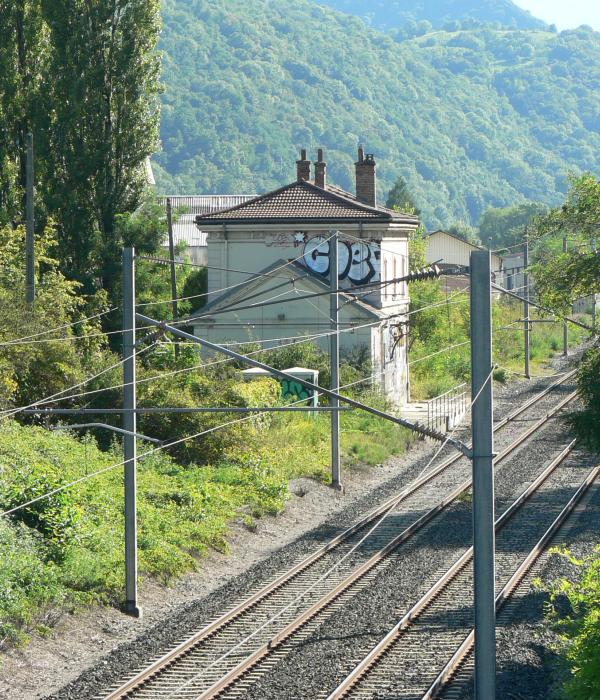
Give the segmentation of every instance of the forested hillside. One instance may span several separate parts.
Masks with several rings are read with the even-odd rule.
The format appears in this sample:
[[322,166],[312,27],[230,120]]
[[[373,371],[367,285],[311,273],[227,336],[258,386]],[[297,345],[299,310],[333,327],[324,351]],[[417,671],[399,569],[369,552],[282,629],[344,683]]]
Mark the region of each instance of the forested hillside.
[[162,127],[163,151],[157,156],[159,189],[183,193],[264,191],[293,179],[298,148],[326,146],[333,180],[343,187],[352,188],[354,154],[359,140],[378,156],[381,192],[384,196],[400,174],[405,177],[429,227],[457,222],[476,223],[487,208],[533,201],[557,204],[566,190],[567,172],[600,169],[600,35],[587,29],[565,32],[500,30],[489,27],[451,32],[438,31],[401,41],[366,27],[362,20],[304,0],[164,0],[165,91]]
[[408,21],[428,21],[435,27],[440,27],[447,23],[472,19],[487,23],[498,22],[505,26],[523,29],[544,28],[546,23],[534,17],[528,12],[518,7],[510,0],[334,0],[317,0],[321,4],[328,5],[338,10],[363,17],[374,28],[388,29],[400,26]]

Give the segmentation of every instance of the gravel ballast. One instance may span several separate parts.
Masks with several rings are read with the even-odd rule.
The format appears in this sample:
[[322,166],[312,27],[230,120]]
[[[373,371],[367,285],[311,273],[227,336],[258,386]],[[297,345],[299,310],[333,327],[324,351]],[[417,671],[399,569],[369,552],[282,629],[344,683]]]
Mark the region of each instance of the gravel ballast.
[[[200,573],[185,577],[171,590],[147,583],[142,594],[147,617],[141,621],[133,621],[110,609],[101,609],[75,617],[69,616],[61,623],[50,639],[35,639],[28,649],[7,654],[0,676],[0,696],[9,700],[20,698],[89,698],[140,663],[167,649],[190,630],[213,618],[285,569],[406,484],[422,469],[435,449],[431,443],[417,443],[408,455],[370,470],[358,471],[346,475],[346,492],[344,496],[309,480],[301,480],[291,485],[293,496],[285,514],[277,519],[267,518],[259,522],[257,532],[250,532],[238,524],[232,532],[232,556],[213,555],[202,562]],[[543,388],[551,380],[543,380],[531,384],[517,383],[497,391],[496,400],[498,418]],[[81,676],[62,689],[57,689],[83,672]]]

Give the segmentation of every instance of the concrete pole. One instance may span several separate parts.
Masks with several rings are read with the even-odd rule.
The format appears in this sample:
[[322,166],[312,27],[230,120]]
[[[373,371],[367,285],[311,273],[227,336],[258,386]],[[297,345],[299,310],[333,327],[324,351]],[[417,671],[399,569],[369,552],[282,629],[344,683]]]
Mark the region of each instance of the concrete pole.
[[35,217],[35,199],[34,176],[34,143],[33,134],[29,132],[26,138],[26,147],[27,151],[26,158],[26,299],[29,305],[33,305],[35,300],[36,293],[35,284],[35,241],[34,237]]
[[[169,243],[169,251],[171,266],[171,288],[172,306],[173,320],[178,321],[177,282],[176,273],[174,240],[172,216],[172,203],[170,198],[167,198],[167,204],[166,202],[167,212],[168,233]],[[175,339],[175,356],[179,358],[180,350],[180,344],[179,339]]]
[[123,412],[123,429],[129,432],[123,437],[124,461],[125,511],[125,545],[126,589],[125,612],[135,617],[141,617],[141,610],[138,604],[137,579],[137,489],[136,481],[137,473],[137,440],[135,436],[137,432],[136,395],[136,365],[135,352],[136,334],[135,295],[135,248],[125,248],[123,252],[123,332],[124,383]]
[[529,279],[528,266],[529,268],[529,235],[526,229],[524,248],[524,327],[524,351],[525,375],[527,379],[531,379],[530,365],[531,351],[531,333],[530,310],[530,306],[529,302],[530,298]]
[[495,520],[493,450],[493,392],[491,376],[492,366],[491,279],[490,255],[488,251],[473,251],[471,255],[471,343],[472,365],[472,396],[477,398],[472,409],[473,455],[473,529],[474,561],[475,635],[475,700],[494,700],[496,665],[495,616]]
[[[330,301],[330,313],[332,334],[330,340],[330,356],[331,388],[335,393],[339,392],[340,382],[339,375],[340,353],[340,337],[338,333],[339,325],[339,241],[339,232],[335,231],[329,243],[330,247],[330,286],[331,290]],[[340,446],[340,414],[338,410],[334,410],[331,414],[331,443],[332,465],[332,486],[338,490],[342,490],[341,473]],[[340,404],[338,398],[330,398],[331,404],[334,409],[339,408]]]
[[[568,322],[564,320],[563,329],[563,352],[564,356],[568,356],[569,352],[569,329]],[[563,239],[563,252],[566,253],[568,252],[568,238],[565,236]]]

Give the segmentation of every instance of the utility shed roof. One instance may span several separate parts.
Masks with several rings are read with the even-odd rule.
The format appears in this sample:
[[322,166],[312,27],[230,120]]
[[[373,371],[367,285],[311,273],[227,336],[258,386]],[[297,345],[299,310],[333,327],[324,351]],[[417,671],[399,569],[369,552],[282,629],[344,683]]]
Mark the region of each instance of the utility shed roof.
[[228,209],[208,215],[200,215],[196,217],[196,225],[201,226],[223,223],[337,223],[345,222],[386,223],[398,223],[416,226],[420,223],[417,217],[393,211],[383,207],[371,207],[361,202],[353,195],[338,188],[329,186],[324,189],[308,181],[301,180]]

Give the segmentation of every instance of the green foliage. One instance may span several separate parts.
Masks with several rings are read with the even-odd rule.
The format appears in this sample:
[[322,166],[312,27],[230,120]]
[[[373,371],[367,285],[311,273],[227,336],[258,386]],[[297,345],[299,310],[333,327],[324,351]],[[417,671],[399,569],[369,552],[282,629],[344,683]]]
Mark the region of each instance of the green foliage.
[[[141,406],[181,408],[275,406],[280,402],[280,388],[278,383],[272,379],[244,384],[239,378],[199,372],[184,373],[140,385],[139,400]],[[168,441],[202,433],[201,437],[174,447],[170,452],[184,464],[194,463],[199,464],[213,463],[231,451],[239,444],[251,444],[257,437],[257,431],[270,422],[264,417],[257,417],[242,423],[237,422],[223,430],[215,430],[219,425],[244,417],[237,414],[226,413],[215,413],[151,414],[140,417],[139,426],[145,434]],[[191,352],[187,366],[192,367],[200,362],[197,353]],[[148,370],[148,376],[158,376],[155,370]]]
[[[545,245],[539,261],[533,268],[537,292],[543,304],[558,313],[571,313],[573,302],[579,298],[600,293],[600,257],[596,252],[596,239],[600,217],[600,181],[590,173],[572,180],[572,186],[562,207],[553,210],[537,222],[537,236]],[[580,368],[578,379],[579,393],[583,402],[583,410],[572,417],[572,423],[582,437],[595,447],[600,446],[600,351],[596,348],[586,354]],[[557,253],[556,248],[561,249],[562,236],[569,236],[569,251]],[[547,241],[554,242],[554,247]]]
[[[115,360],[106,352],[106,339],[102,337],[78,340],[78,336],[100,334],[99,320],[86,321],[73,328],[67,327],[71,322],[83,318],[84,310],[92,314],[107,310],[106,299],[102,293],[90,299],[77,295],[78,284],[67,280],[58,270],[58,262],[54,257],[56,249],[56,229],[50,225],[36,237],[36,253],[38,286],[35,306],[31,310],[25,300],[25,234],[23,226],[16,229],[6,225],[0,231],[0,342],[9,343],[0,346],[0,407],[28,404],[46,395],[54,394],[82,380],[85,372],[103,362]],[[62,328],[57,332],[32,338],[33,342],[10,344],[15,338],[36,336],[55,328]],[[47,342],[50,337],[57,340]]]
[[444,228],[457,222],[475,226],[486,209],[539,202],[555,206],[566,190],[565,171],[599,170],[600,139],[598,77],[600,66],[600,36],[590,31],[502,31],[489,27],[457,31],[441,31],[395,42],[391,36],[369,29],[356,17],[343,15],[309,1],[225,0],[164,0],[162,49],[165,53],[162,131],[163,152],[156,157],[159,188],[179,193],[266,191],[294,179],[294,164],[300,147],[327,148],[331,181],[353,191],[356,145],[361,140],[377,157],[381,194],[389,191],[400,176],[404,178],[428,228]]
[[[537,226],[537,238],[544,241],[555,239],[555,247],[547,245],[540,258],[539,263],[533,267],[537,291],[543,304],[554,310],[562,312],[569,311],[574,300],[600,292],[600,257],[596,253],[596,240],[600,218],[600,180],[590,174],[586,174],[581,177],[572,180],[572,186],[562,207],[554,209],[546,216],[540,219]],[[561,245],[563,236],[569,236],[569,252],[565,254],[556,252],[557,247],[562,251]]]
[[[22,198],[24,183],[24,135],[30,128],[35,134],[38,202],[38,221],[43,221],[44,213],[53,217],[58,227],[62,271],[84,284],[88,293],[100,286],[111,291],[119,249],[134,229],[118,217],[137,210],[146,184],[144,162],[155,150],[158,142],[160,57],[156,51],[160,28],[160,0],[116,0],[110,4],[100,0],[25,0],[0,3],[0,25],[8,30],[0,54],[0,162],[9,167],[1,173],[0,218],[22,219],[22,207],[16,207]],[[148,239],[143,235],[132,240],[143,249]]]
[[[104,472],[16,512],[0,522],[0,645],[24,641],[29,630],[41,625],[45,630],[52,611],[102,601],[116,604],[121,599],[123,583],[123,550],[122,469],[121,465],[122,455],[119,449],[99,450],[94,440],[23,426],[7,420],[0,423],[0,512],[86,476]],[[254,417],[220,432],[226,437],[206,436],[193,443],[195,451],[181,453],[186,460],[182,466],[164,452],[145,456],[150,447],[140,448],[141,461],[138,474],[139,560],[141,573],[165,581],[196,567],[200,556],[211,548],[226,552],[228,524],[238,516],[251,525],[260,516],[279,513],[285,506],[289,480],[303,475],[327,482],[330,477],[330,419],[325,415],[276,414],[266,417]],[[220,386],[199,372],[170,392],[166,380],[142,394],[144,399],[176,405],[187,401],[214,405],[217,394],[226,405],[276,405],[280,396],[279,384],[269,379],[241,385],[226,376]],[[404,451],[412,438],[409,432],[388,422],[360,412],[342,413],[342,452],[345,465],[375,464]],[[196,429],[227,421],[227,414],[215,418],[188,419],[180,417],[171,423],[169,416],[142,424],[141,430],[169,438],[190,436]],[[387,407],[377,393],[363,397],[371,406]],[[162,357],[163,370],[175,366],[173,357]],[[181,365],[191,360],[185,347]],[[193,455],[202,460],[202,466],[189,460]]]
[[[442,282],[422,282],[411,286],[411,311],[426,310],[411,315],[410,335],[411,393],[416,400],[429,399],[459,384],[470,380],[470,306],[468,294],[451,294],[442,288]],[[500,366],[493,375],[497,381],[504,383],[512,373],[523,373],[524,360],[523,324],[518,322],[522,315],[522,306],[520,302],[503,298],[495,300],[493,305],[494,361]],[[531,341],[531,356],[533,372],[543,373],[547,370],[548,362],[562,346],[562,324],[534,324]],[[588,336],[583,329],[572,328],[570,340],[573,345],[580,343]],[[536,320],[540,317],[533,310],[532,319]]]
[[578,371],[578,388],[579,396],[583,404],[583,409],[577,413],[571,416],[572,425],[583,438],[595,449],[600,451],[600,348],[596,347],[586,352],[584,356]]
[[391,3],[383,1],[375,2],[371,0],[323,0],[323,3],[343,12],[354,14],[364,18],[368,24],[378,28],[387,29],[409,24],[404,31],[426,32],[431,30],[432,26],[439,27],[443,26],[450,30],[459,29],[462,22],[471,27],[470,22],[499,23],[506,26],[526,29],[535,28],[543,28],[545,24],[509,0],[405,0],[401,3]]
[[531,226],[536,218],[547,213],[547,207],[539,204],[525,204],[521,205],[503,208],[493,208],[486,211],[479,224],[479,239],[492,249],[510,248],[515,245],[523,242],[527,228]]
[[[551,587],[551,599],[550,618],[561,635],[560,649],[571,671],[571,676],[564,689],[566,697],[570,700],[589,700],[600,696],[600,610],[600,546],[593,554],[583,559],[577,559],[568,549],[560,552],[567,561],[576,568],[576,574],[571,578],[558,581]],[[565,611],[565,601],[568,607]]]
[[40,616],[47,606],[59,604],[63,599],[58,567],[46,562],[40,554],[40,540],[26,526],[8,523],[2,518],[0,527],[0,649],[8,642],[23,642],[26,638],[24,631]]
[[386,203],[386,207],[405,213],[410,213],[419,216],[421,215],[421,211],[416,205],[410,192],[406,180],[400,176],[390,191]]
[[200,268],[192,271],[187,278],[182,289],[182,297],[187,300],[189,312],[196,311],[206,305],[208,298],[208,268]]
[[[0,51],[0,226],[12,221],[23,220],[24,204],[23,194],[25,189],[26,135],[31,130],[37,137],[47,121],[47,85],[44,79],[44,70],[48,60],[49,50],[48,32],[42,17],[41,3],[37,0],[0,0],[0,26],[4,30]],[[37,163],[38,175],[45,170],[41,163]]]

